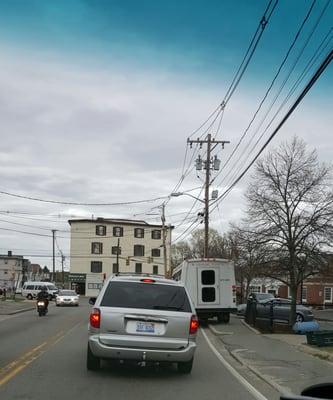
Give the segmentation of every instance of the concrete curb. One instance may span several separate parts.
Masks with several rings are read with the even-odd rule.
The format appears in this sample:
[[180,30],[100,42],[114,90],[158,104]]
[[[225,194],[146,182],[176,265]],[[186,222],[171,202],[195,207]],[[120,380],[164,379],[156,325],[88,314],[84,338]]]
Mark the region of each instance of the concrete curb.
[[1,315],[3,316],[8,315],[13,315],[21,313],[28,311],[34,310],[36,308],[34,307],[29,307],[31,308],[26,308],[13,311],[3,314],[0,314]]
[[310,347],[309,346],[304,344],[301,344],[295,347],[300,351],[304,352],[308,354],[322,359],[329,362],[333,362],[333,353],[331,353],[321,350]]
[[208,324],[210,330],[216,335],[233,335],[233,332],[218,331],[218,330],[213,327],[213,326],[209,324],[209,326]]
[[261,335],[261,333],[253,327],[247,324],[243,318],[241,321],[241,323],[245,326],[250,330],[256,334],[259,335]]
[[[278,391],[281,395],[288,396],[292,395],[291,391],[274,382],[270,376],[263,375],[258,369],[254,367],[249,363],[245,361],[242,357],[238,356],[239,349],[235,350],[229,350],[227,346],[226,347],[222,340],[224,347],[231,357],[235,359],[239,364],[248,369],[259,378],[274,389]],[[208,325],[209,328],[217,337],[226,333],[221,333],[214,328],[210,325]],[[245,327],[246,326],[251,330],[252,330],[257,334],[261,334],[257,331],[244,322]]]
[[257,368],[253,367],[250,363],[246,362],[243,358],[238,356],[236,351],[230,351],[227,349],[230,355],[236,359],[239,363],[247,368],[258,377],[264,381],[274,389],[278,391],[281,395],[287,396],[291,396],[292,392],[284,387],[273,381],[272,377],[271,376],[267,376],[261,373]]

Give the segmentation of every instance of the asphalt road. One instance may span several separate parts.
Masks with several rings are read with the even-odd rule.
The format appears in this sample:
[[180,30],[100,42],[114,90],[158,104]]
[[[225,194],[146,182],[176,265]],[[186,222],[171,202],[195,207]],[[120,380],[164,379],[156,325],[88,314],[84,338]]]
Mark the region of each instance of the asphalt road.
[[[265,398],[254,394],[233,374],[225,366],[213,352],[203,334],[199,334],[197,351],[192,375],[180,375],[175,367],[144,367],[104,364],[102,370],[97,372],[87,371],[85,365],[87,341],[87,324],[89,309],[87,304],[83,304],[79,307],[67,308],[58,308],[51,306],[48,315],[42,318],[38,317],[36,313],[31,311],[0,321],[0,399],[5,400],[37,400],[41,399],[100,400],[125,398],[127,400],[141,400],[145,399],[166,400],[176,396],[178,400],[214,399],[233,400],[265,400]],[[260,382],[254,382],[260,392]],[[265,393],[267,399],[273,399]]]

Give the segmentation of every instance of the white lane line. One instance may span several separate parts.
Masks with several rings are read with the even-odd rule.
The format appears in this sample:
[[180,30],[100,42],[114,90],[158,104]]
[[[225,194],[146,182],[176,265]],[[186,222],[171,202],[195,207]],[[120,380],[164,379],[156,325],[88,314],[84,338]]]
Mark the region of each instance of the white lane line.
[[239,373],[230,365],[215,347],[210,340],[207,335],[203,330],[201,327],[201,332],[205,338],[207,342],[209,347],[219,360],[228,370],[252,395],[258,400],[269,400],[253,386]]

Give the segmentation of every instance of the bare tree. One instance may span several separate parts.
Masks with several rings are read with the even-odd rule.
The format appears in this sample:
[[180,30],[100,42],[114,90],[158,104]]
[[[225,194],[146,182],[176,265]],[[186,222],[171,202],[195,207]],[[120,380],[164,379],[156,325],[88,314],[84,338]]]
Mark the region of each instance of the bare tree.
[[[250,228],[250,223],[244,220],[240,225],[232,225],[230,235],[233,246],[237,251],[235,259],[235,268],[236,278],[241,286],[241,301],[249,296],[249,290],[252,280],[261,276],[262,276],[262,267],[265,263],[266,255],[266,246],[259,241],[259,236],[255,230]],[[243,290],[245,285],[245,294]]]
[[[209,256],[212,258],[231,258],[231,250],[230,243],[228,239],[227,235],[221,236],[216,229],[209,228],[209,241],[208,245],[209,249]],[[190,240],[190,244],[192,251],[193,255],[197,258],[204,258],[204,229],[200,229],[193,232]]]
[[266,276],[282,281],[289,286],[292,300],[290,320],[292,324],[296,317],[296,307],[297,289],[303,279],[318,272],[325,262],[324,251],[332,245],[333,219],[333,199],[331,175],[331,169],[327,166],[319,164],[316,151],[308,151],[305,143],[296,137],[290,142],[282,145],[257,162],[254,176],[246,196],[249,204],[248,217],[258,233],[258,241],[267,244],[269,260],[266,264],[265,271]]
[[186,259],[191,258],[193,257],[193,253],[191,248],[187,241],[181,241],[176,243],[171,246],[171,263],[172,269],[176,268],[179,264]]

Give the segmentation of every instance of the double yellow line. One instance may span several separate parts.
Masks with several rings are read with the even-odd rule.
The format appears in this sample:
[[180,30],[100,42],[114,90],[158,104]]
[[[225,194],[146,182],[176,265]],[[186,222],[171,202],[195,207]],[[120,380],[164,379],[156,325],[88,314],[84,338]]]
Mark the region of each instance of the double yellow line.
[[31,363],[37,359],[51,347],[57,343],[78,326],[82,323],[79,322],[66,332],[62,331],[59,332],[42,343],[24,354],[22,356],[11,362],[4,367],[0,369],[0,386],[5,384],[14,377],[21,371],[31,364]]

